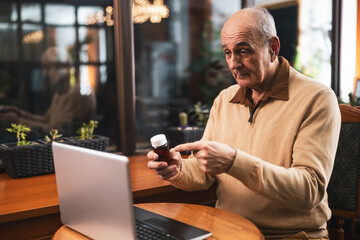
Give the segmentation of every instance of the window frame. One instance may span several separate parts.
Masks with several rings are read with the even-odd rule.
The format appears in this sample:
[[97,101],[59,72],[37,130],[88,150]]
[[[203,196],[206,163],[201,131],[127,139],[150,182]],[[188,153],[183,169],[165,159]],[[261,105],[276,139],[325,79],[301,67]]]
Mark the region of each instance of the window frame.
[[[118,94],[117,99],[119,103],[118,107],[119,129],[118,131],[120,140],[119,148],[125,155],[133,155],[136,151],[135,116],[135,94],[134,45],[133,26],[131,13],[132,7],[132,1],[130,0],[123,1],[119,0],[114,0],[115,20],[115,39],[117,79],[117,90]],[[337,96],[339,96],[339,92],[340,80],[339,76],[340,58],[340,51],[341,13],[342,0],[332,0],[333,7],[332,36],[331,75],[331,87]],[[242,8],[255,6],[255,0],[242,0],[241,4]]]
[[118,127],[116,136],[119,138],[117,142],[118,144],[117,148],[125,155],[133,155],[136,150],[135,119],[135,84],[134,53],[134,42],[132,16],[132,0],[114,0],[114,19],[115,57],[116,81],[117,103],[117,113]]

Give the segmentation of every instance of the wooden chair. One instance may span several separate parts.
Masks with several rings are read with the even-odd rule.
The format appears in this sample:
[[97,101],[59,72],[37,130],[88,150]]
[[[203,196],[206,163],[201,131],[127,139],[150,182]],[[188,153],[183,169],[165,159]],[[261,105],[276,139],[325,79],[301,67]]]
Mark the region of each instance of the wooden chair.
[[332,213],[332,218],[328,228],[329,229],[330,239],[344,240],[345,234],[343,228],[344,222],[344,217],[349,218],[350,224],[350,232],[345,233],[352,239],[356,238],[355,231],[356,219],[360,219],[360,108],[354,107],[347,105],[339,104],[342,120],[340,136],[337,150],[333,172],[327,189],[329,198],[329,203]]

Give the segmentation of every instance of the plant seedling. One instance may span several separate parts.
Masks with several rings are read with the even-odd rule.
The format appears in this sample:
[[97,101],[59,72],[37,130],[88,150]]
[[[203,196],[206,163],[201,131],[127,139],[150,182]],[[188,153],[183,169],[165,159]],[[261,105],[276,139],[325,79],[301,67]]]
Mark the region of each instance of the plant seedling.
[[45,141],[48,142],[52,142],[56,141],[56,138],[60,138],[62,135],[63,134],[58,134],[58,130],[56,129],[51,129],[50,132],[50,136],[49,138],[46,134],[45,139]]
[[94,120],[90,120],[88,124],[84,123],[83,122],[83,126],[78,129],[77,133],[81,135],[77,137],[77,138],[81,140],[90,139],[94,138],[93,137],[94,130],[98,125],[98,121]]
[[189,110],[190,119],[195,122],[196,125],[202,127],[200,126],[205,126],[209,117],[209,111],[199,100],[194,106],[194,108]]
[[9,132],[11,132],[16,133],[17,141],[17,146],[31,145],[31,143],[27,141],[26,140],[26,132],[30,132],[31,130],[30,128],[25,125],[19,124],[11,123],[11,127],[13,128],[9,128],[5,129]]

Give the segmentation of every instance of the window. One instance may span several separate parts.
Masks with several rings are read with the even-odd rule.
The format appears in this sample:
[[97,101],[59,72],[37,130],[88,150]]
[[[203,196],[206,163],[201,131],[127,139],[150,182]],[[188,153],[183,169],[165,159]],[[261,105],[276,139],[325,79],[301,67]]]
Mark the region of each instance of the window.
[[320,0],[305,0],[297,1],[287,0],[283,1],[265,0],[256,0],[257,6],[261,6],[266,8],[272,13],[274,17],[281,46],[279,55],[285,57],[295,69],[304,74],[313,78],[313,79],[331,87],[331,60],[332,48],[331,41],[332,19],[332,2],[329,0],[327,4]]
[[241,8],[241,1],[225,0],[208,1],[202,0],[169,0],[162,3],[169,9],[169,16],[156,23],[151,22],[151,18],[141,23],[134,22],[135,72],[136,118],[136,148],[138,152],[146,151],[150,146],[149,140],[153,135],[166,132],[169,127],[179,126],[179,112],[187,112],[193,105],[199,101],[204,105],[211,106],[216,95],[223,89],[236,83],[227,67],[221,47],[220,33],[222,25],[228,17]]
[[[33,129],[29,139],[42,138],[49,129],[55,127],[62,133],[66,135],[74,135],[83,122],[94,119],[99,121],[99,126],[94,133],[101,135],[110,136],[110,145],[117,145],[116,136],[116,100],[114,58],[114,29],[113,2],[109,0],[44,1],[36,0],[29,2],[17,1],[1,1],[0,6],[2,10],[0,16],[0,106],[13,106],[22,111],[26,111],[33,117],[41,116],[42,118],[26,122]],[[2,118],[0,122],[0,142],[16,141],[5,130],[14,119],[6,119]],[[61,97],[67,94],[68,98]]]
[[342,8],[341,39],[341,43],[340,66],[340,96],[345,102],[349,102],[349,98],[348,94],[355,92],[355,86],[354,82],[358,79],[355,79],[356,71],[356,44],[357,24],[359,24],[357,21],[357,14],[357,1],[355,0],[342,1]]
[[[299,64],[303,69],[315,69],[317,74],[314,78],[328,85],[332,85],[339,79],[333,74],[334,64],[330,56],[334,51],[334,41],[330,41],[334,31],[332,1],[328,0],[329,4],[319,7],[317,1],[302,0],[300,5],[297,1],[260,0],[256,1],[212,0],[160,0],[130,1],[92,0],[54,1],[36,0],[30,1],[1,1],[0,6],[3,10],[0,15],[0,105],[11,105],[35,115],[44,116],[51,105],[55,94],[77,85],[79,95],[96,101],[95,113],[90,116],[100,122],[96,133],[110,137],[110,144],[128,155],[146,152],[150,147],[149,139],[153,135],[166,132],[168,128],[179,126],[178,113],[189,111],[198,101],[210,108],[215,97],[223,89],[235,83],[228,69],[221,49],[220,30],[227,18],[249,1],[268,8],[276,19],[288,18],[283,25],[277,23],[280,40],[284,39],[280,55],[285,56],[295,67],[298,59],[306,59]],[[77,127],[88,117],[78,116],[72,118],[71,124],[64,123],[60,126],[65,134],[75,134]],[[298,31],[296,27],[300,24],[305,13],[299,6],[313,13],[312,18],[314,22]],[[9,123],[0,118],[0,142],[8,142],[11,138],[5,130]],[[67,86],[55,87],[48,77],[52,74],[56,76],[53,80],[65,78]],[[35,126],[31,138],[37,138],[46,134],[44,126]],[[307,41],[318,43],[307,47],[298,43],[304,34],[309,32]],[[152,14],[151,8],[161,9],[156,16]],[[314,13],[313,8],[322,10],[321,14]],[[50,56],[51,61],[46,61],[46,51]],[[57,111],[60,119],[64,116],[61,111]],[[57,53],[51,58],[51,49]],[[306,55],[300,57],[299,52]]]

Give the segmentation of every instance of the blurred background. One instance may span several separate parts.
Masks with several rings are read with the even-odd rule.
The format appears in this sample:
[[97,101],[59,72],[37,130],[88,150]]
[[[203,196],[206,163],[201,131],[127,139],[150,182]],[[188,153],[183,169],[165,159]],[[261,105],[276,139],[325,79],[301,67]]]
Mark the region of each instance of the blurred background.
[[[210,108],[215,97],[221,90],[235,83],[226,65],[221,48],[220,32],[223,24],[230,15],[247,5],[265,6],[274,16],[281,45],[280,55],[285,57],[298,70],[331,87],[344,102],[348,101],[348,94],[354,92],[360,72],[356,67],[357,32],[358,0],[335,1],[331,0],[262,0],[252,1],[230,0],[135,0],[131,2],[133,18],[128,20],[133,32],[122,34],[133,34],[133,59],[134,79],[120,79],[115,57],[124,53],[116,41],[116,4],[122,12],[121,5],[109,0],[72,0],[56,1],[34,0],[1,0],[0,5],[0,106],[13,106],[32,115],[47,117],[48,125],[34,124],[30,139],[41,138],[53,126],[66,135],[74,135],[83,122],[93,119],[99,121],[99,127],[95,130],[96,134],[110,137],[110,151],[121,151],[128,155],[144,153],[150,148],[149,140],[152,135],[165,132],[170,127],[179,126],[178,114],[182,111],[188,112],[199,100],[205,109]],[[134,94],[121,101],[130,102],[131,110],[123,108],[118,96],[124,83],[132,85]],[[5,129],[13,121],[0,117],[0,143],[16,141]],[[134,124],[124,127],[119,115],[128,113]],[[340,49],[338,57],[334,58],[335,50]],[[341,3],[341,9],[335,9],[337,2]],[[124,148],[123,140],[130,141]],[[334,67],[340,70],[334,75]],[[54,96],[62,96],[61,102]],[[129,72],[133,69],[122,69]],[[49,115],[53,115],[51,123]]]

